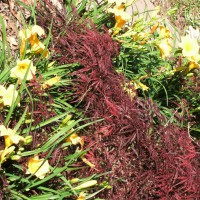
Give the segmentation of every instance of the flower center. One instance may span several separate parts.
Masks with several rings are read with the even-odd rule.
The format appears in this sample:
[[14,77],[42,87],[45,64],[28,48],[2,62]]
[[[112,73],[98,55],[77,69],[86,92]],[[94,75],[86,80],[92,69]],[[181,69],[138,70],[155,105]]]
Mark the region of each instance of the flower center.
[[192,49],[192,45],[189,43],[185,45],[187,46],[185,47],[186,51],[191,51]]
[[27,66],[25,65],[20,65],[19,68],[19,70],[23,70],[27,68]]

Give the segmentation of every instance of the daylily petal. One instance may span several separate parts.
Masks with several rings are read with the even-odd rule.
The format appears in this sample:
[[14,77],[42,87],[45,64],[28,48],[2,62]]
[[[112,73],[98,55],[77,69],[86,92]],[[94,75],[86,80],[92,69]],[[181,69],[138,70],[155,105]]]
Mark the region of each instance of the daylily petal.
[[6,161],[15,149],[15,148],[16,147],[12,146],[8,148],[7,147],[3,150],[0,150],[0,167],[2,163]]
[[13,103],[16,99],[18,95],[18,92],[14,89],[14,85],[11,84],[11,86],[10,84],[6,91],[7,92],[3,94],[3,98],[2,98],[4,106],[10,106],[12,105],[12,101]]
[[36,34],[40,36],[45,35],[45,33],[44,29],[37,25],[33,25],[31,29],[31,33],[33,34],[38,33]]
[[27,40],[31,35],[31,30],[27,28],[28,29],[20,30],[18,36],[21,40]]
[[46,174],[50,172],[50,166],[48,162],[48,161],[47,159],[44,163],[44,159],[39,159],[39,157],[37,156],[33,156],[35,157],[30,158],[28,164],[28,169],[26,173],[27,174],[31,174],[36,176],[41,179],[43,179],[46,175]]
[[25,138],[21,136],[16,134],[15,130],[9,129],[11,128],[7,128],[3,125],[0,125],[0,136],[4,136],[5,141],[5,145],[6,147],[10,147],[13,143],[16,144],[18,144],[20,142],[25,142]]
[[56,76],[56,77],[50,79],[44,82],[44,84],[42,84],[43,89],[45,89],[49,86],[51,86],[59,82],[61,77],[60,76]]
[[6,93],[6,88],[4,86],[0,85],[0,96],[4,96]]
[[168,39],[165,39],[161,41],[158,45],[158,47],[160,51],[161,55],[162,58],[166,58],[167,57],[171,54],[172,48],[172,47]]

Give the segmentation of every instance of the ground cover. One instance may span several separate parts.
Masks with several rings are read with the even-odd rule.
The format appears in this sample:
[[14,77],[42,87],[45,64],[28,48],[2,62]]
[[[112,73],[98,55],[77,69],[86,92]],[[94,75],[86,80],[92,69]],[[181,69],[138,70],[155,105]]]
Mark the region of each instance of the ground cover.
[[[167,11],[165,15],[159,15],[163,12],[158,7],[141,15],[136,12],[130,13],[126,12],[126,7],[134,6],[134,2],[118,1],[66,1],[62,2],[47,0],[34,2],[23,1],[16,4],[26,10],[27,17],[21,13],[21,22],[17,36],[18,43],[14,54],[9,54],[6,29],[3,16],[0,17],[1,27],[1,57],[0,61],[1,69],[0,81],[1,85],[0,138],[0,171],[1,185],[0,198],[5,199],[75,199],[79,200],[92,199],[199,199],[200,168],[199,161],[199,132],[200,128],[199,119],[199,64],[200,58],[199,51],[198,30],[193,27],[186,32],[182,32],[178,44],[165,23],[166,18],[174,17],[174,9]],[[18,14],[14,17],[18,20]]]

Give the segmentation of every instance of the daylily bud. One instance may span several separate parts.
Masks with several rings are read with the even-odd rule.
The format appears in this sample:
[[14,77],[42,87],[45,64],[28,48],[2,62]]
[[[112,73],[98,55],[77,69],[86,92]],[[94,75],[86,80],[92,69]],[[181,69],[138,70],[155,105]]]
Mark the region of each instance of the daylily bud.
[[65,119],[63,119],[62,124],[66,124],[72,117],[72,115],[67,115]]
[[30,135],[26,137],[25,138],[25,143],[23,144],[27,145],[31,143],[33,139],[31,135]]
[[80,179],[78,178],[74,178],[70,180],[70,183],[76,183],[80,181]]
[[93,186],[97,184],[97,181],[95,180],[91,180],[89,181],[88,181],[84,183],[83,183],[80,185],[74,188],[76,190],[78,190],[86,188]]
[[20,151],[24,151],[24,147],[20,147],[19,150]]
[[11,155],[11,160],[18,160],[22,157],[18,155],[13,155],[12,157]]

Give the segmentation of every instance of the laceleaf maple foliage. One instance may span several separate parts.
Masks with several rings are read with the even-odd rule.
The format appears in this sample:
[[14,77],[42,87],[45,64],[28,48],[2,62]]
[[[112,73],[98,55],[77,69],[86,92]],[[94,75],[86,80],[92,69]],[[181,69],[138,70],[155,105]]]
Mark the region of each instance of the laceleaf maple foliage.
[[[95,165],[96,172],[111,172],[103,177],[101,181],[108,180],[112,187],[111,189],[100,193],[100,197],[113,200],[122,199],[164,199],[199,199],[200,174],[197,144],[194,144],[189,135],[187,130],[181,129],[174,124],[167,121],[160,111],[156,104],[149,99],[142,100],[136,95],[131,97],[123,87],[127,81],[123,75],[116,72],[111,59],[119,54],[120,49],[120,45],[113,41],[107,30],[103,28],[101,30],[97,29],[91,21],[82,21],[76,15],[71,22],[66,23],[67,18],[58,15],[55,19],[52,32],[53,36],[53,44],[52,49],[55,53],[54,59],[61,63],[79,63],[80,67],[76,71],[72,73],[73,83],[73,102],[79,103],[79,109],[83,110],[84,114],[92,120],[103,118],[103,121],[89,127],[85,136],[85,141],[90,150],[87,155],[87,159]],[[84,169],[78,173],[83,176],[95,172]],[[44,15],[40,19],[41,26],[50,19]]]

